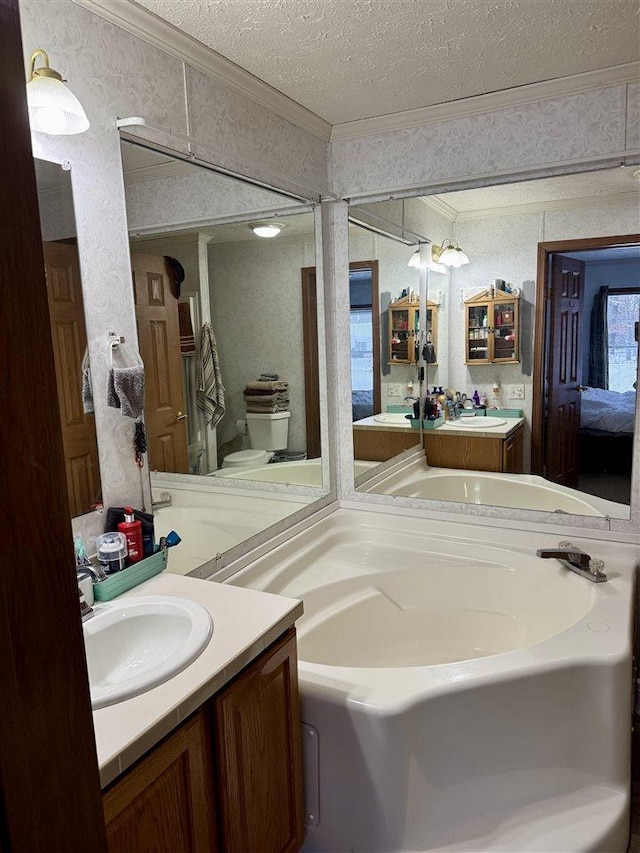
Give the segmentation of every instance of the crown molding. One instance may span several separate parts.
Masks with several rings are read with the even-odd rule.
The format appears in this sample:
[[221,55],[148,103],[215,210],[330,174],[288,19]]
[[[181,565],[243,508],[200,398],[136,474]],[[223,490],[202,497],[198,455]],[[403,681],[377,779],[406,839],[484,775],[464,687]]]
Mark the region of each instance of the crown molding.
[[536,202],[459,212],[455,218],[455,222],[460,222],[515,215],[573,209],[618,203],[630,202],[637,206],[638,196],[637,192],[626,192],[624,193],[614,193],[575,198],[557,199],[544,202]]
[[120,0],[116,3],[111,0],[72,0],[77,4],[181,61],[211,78],[222,85],[235,91],[301,129],[326,142],[330,139],[331,126],[328,122],[237,65],[161,18],[130,0]]
[[455,222],[459,216],[459,212],[453,207],[447,203],[439,196],[418,196],[417,200],[434,211],[439,215],[450,221]]
[[613,87],[638,82],[640,75],[640,61],[616,66],[499,91],[416,109],[334,125],[331,134],[331,142],[342,141],[408,129],[459,118],[475,116],[523,106],[531,103],[579,94],[597,89]]

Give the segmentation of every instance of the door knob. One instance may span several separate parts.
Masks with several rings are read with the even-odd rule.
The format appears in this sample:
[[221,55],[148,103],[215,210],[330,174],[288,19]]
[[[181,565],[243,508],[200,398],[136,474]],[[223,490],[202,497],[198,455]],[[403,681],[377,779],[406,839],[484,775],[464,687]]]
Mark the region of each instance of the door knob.
[[176,417],[176,422],[187,419],[188,415],[180,411],[178,411],[178,413]]
[[582,392],[581,393],[586,391],[589,390],[588,386],[580,385],[578,385],[576,389],[578,392]]

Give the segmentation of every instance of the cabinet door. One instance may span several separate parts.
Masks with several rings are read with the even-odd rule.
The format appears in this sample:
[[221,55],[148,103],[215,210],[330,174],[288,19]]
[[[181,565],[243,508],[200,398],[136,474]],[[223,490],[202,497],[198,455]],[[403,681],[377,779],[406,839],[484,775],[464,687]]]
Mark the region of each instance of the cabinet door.
[[411,358],[412,341],[413,335],[411,309],[407,307],[401,308],[389,308],[389,363],[409,363]]
[[522,473],[523,459],[523,430],[522,425],[517,431],[506,439],[503,443],[503,464],[502,471],[505,473]]
[[517,300],[507,298],[494,301],[493,310],[493,324],[494,328],[493,351],[493,362],[511,362],[518,361],[518,350],[519,346],[518,335],[518,304]]
[[110,853],[202,853],[217,850],[213,809],[214,795],[210,748],[204,714],[199,711],[180,728],[105,792],[103,799],[108,845]]
[[213,700],[216,726],[216,765],[219,771],[218,792],[222,848],[228,853],[281,853],[298,850],[304,839],[304,813],[300,718],[297,685],[297,665],[295,631],[291,630],[255,663],[242,673]]
[[466,306],[466,339],[465,343],[466,353],[465,364],[476,364],[489,363],[491,357],[490,346],[491,320],[489,303],[478,303]]

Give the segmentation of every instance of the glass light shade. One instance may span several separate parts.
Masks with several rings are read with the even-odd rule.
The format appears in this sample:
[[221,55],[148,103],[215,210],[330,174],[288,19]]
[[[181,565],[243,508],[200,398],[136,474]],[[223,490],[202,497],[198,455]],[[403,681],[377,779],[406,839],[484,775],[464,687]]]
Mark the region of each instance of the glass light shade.
[[415,268],[419,270],[421,266],[420,259],[420,250],[418,249],[413,253],[408,262],[408,266]]
[[442,247],[432,246],[432,259],[441,265],[456,268],[469,263],[469,259],[456,243],[452,243],[446,240]]
[[277,223],[266,223],[268,224],[251,225],[250,227],[256,236],[264,238],[272,238],[278,235],[283,229],[284,225]]
[[27,85],[27,99],[31,130],[52,135],[69,135],[81,133],[87,130],[90,124],[82,107],[78,100],[63,82],[52,77],[36,76]]

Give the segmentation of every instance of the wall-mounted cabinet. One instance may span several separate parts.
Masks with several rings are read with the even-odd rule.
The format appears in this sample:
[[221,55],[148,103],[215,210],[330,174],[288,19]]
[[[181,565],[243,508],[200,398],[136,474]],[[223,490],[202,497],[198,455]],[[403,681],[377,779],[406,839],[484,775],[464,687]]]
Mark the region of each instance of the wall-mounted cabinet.
[[520,298],[511,294],[499,292],[492,296],[489,290],[465,302],[465,364],[519,363],[520,327]]
[[[389,305],[388,312],[388,359],[390,364],[414,364],[419,361],[420,353],[419,349],[420,341],[420,315],[418,302],[406,297]],[[438,306],[434,303],[427,301],[426,341],[423,356],[427,364],[437,364],[437,328]]]

